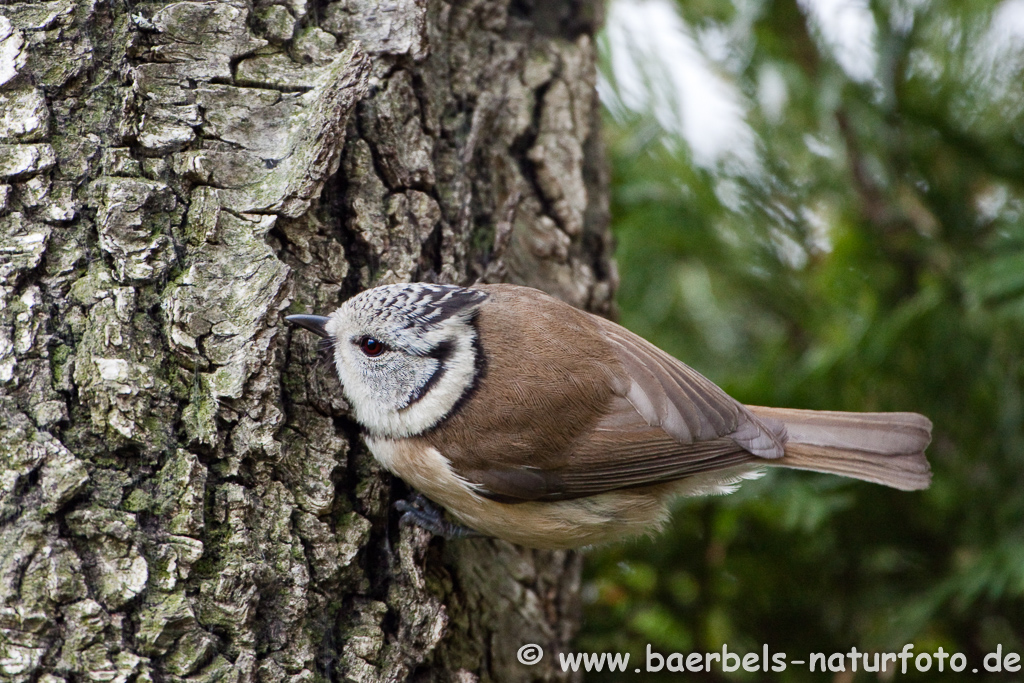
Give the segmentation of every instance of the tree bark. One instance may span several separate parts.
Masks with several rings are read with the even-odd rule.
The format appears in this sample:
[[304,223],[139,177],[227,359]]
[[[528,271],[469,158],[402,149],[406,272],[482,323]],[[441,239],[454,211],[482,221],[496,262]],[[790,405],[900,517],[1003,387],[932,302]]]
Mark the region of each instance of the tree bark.
[[[391,0],[123,3],[94,0],[57,0],[0,7],[0,483],[0,675],[14,681],[388,681],[561,680],[555,651],[565,650],[578,622],[579,555],[566,552],[535,552],[492,540],[443,541],[398,523],[390,503],[408,490],[383,472],[362,445],[330,365],[318,359],[315,340],[282,326],[283,311],[324,313],[366,286],[414,280],[462,283],[505,280],[540,287],[577,306],[608,314],[613,287],[604,163],[597,133],[594,31],[598,21],[596,2],[524,0]],[[515,658],[523,643],[543,645],[548,657],[530,668]]]

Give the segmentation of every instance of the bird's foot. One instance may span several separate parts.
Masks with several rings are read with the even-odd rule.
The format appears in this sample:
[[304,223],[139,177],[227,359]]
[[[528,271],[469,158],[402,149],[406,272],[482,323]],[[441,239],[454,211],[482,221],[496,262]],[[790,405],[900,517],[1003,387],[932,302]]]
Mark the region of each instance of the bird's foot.
[[400,519],[400,525],[414,524],[419,527],[448,540],[459,538],[485,537],[485,535],[467,527],[445,519],[442,510],[420,494],[415,494],[407,500],[400,500],[394,503],[394,508],[403,514]]

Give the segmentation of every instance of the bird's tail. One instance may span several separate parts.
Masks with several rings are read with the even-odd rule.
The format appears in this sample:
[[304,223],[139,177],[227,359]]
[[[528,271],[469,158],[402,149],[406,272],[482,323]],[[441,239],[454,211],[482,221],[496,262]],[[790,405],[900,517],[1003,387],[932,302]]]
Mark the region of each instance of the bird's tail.
[[917,413],[862,413],[787,409],[747,406],[751,412],[766,423],[782,422],[786,430],[785,455],[781,458],[762,461],[770,465],[842,475],[881,484],[903,490],[927,489],[931,479],[930,467],[923,451],[931,440],[932,422],[927,418]]

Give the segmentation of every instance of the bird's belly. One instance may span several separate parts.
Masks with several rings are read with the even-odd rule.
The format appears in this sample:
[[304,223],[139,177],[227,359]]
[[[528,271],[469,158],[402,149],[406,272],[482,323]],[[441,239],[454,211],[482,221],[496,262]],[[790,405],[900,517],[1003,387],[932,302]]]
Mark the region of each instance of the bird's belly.
[[500,503],[476,494],[471,484],[452,470],[449,460],[435,448],[420,439],[379,439],[367,437],[366,442],[381,464],[414,488],[445,508],[460,522],[482,533],[532,548],[561,549],[592,545],[658,530],[668,517],[665,501],[671,490],[670,485],[614,491],[578,499],[548,502]]

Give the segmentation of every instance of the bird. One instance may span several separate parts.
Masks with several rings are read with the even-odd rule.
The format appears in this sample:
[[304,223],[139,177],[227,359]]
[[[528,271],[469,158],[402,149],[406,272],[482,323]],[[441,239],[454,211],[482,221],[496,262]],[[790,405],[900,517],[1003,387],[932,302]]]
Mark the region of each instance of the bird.
[[[383,466],[422,495],[397,506],[417,524],[445,536],[484,535],[532,548],[562,549],[592,546],[659,531],[668,518],[671,504],[677,497],[726,493],[772,466],[838,474],[908,491],[927,488],[932,474],[924,452],[931,439],[931,421],[912,412],[838,412],[743,405],[695,370],[624,327],[528,287],[509,284],[452,285],[408,282],[373,287],[348,299],[329,315],[289,315],[285,320],[322,336],[331,353],[341,388],[370,452]],[[433,503],[445,509],[456,522],[447,522]]]

